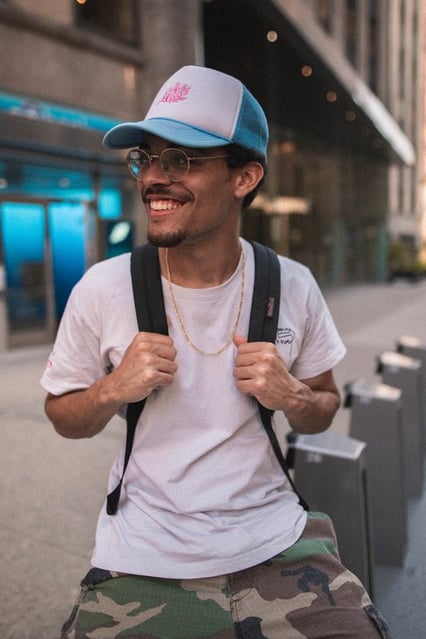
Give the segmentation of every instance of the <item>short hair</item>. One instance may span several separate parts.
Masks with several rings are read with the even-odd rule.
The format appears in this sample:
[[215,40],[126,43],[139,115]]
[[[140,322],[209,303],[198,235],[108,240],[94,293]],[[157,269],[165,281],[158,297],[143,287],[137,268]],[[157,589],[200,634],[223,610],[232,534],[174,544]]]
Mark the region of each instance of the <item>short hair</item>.
[[248,208],[255,198],[263,184],[264,183],[267,169],[266,159],[261,155],[255,151],[237,144],[231,144],[224,147],[229,156],[226,160],[227,165],[231,169],[239,168],[242,167],[250,162],[258,162],[264,168],[264,175],[255,188],[249,193],[245,197],[242,204],[242,208],[244,209]]

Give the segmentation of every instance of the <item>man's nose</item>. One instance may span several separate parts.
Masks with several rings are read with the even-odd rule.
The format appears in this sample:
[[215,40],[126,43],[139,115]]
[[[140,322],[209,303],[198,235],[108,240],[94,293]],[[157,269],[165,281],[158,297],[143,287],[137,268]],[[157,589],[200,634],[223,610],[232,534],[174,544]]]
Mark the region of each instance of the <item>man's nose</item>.
[[158,156],[151,156],[150,165],[145,171],[142,179],[145,184],[151,184],[155,182],[170,182],[170,180],[164,173],[161,167],[160,161]]

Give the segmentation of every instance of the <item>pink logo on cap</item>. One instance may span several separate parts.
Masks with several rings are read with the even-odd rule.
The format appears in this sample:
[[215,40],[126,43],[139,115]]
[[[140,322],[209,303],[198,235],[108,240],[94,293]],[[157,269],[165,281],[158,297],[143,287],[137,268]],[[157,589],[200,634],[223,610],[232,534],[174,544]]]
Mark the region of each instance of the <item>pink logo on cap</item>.
[[175,103],[180,102],[186,100],[190,90],[190,87],[187,85],[181,85],[178,81],[173,87],[169,88],[159,102],[170,103]]

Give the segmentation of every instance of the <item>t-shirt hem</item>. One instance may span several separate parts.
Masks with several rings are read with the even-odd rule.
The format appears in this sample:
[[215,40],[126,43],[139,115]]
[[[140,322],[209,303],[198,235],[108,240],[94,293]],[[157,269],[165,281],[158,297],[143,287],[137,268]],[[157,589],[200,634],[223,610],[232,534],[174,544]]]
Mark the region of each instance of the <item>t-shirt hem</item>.
[[117,562],[106,559],[102,560],[101,553],[93,555],[91,562],[93,567],[116,572],[163,579],[194,579],[214,577],[241,571],[262,563],[290,548],[301,536],[305,527],[307,519],[307,514],[305,510],[298,519],[291,536],[288,536],[284,544],[278,540],[264,545],[261,549],[240,555],[221,559],[213,558],[209,560],[205,559],[199,562],[183,563],[170,562],[172,560],[156,562],[155,566],[150,562],[145,563],[142,569],[135,572],[135,558],[125,560],[121,558]]

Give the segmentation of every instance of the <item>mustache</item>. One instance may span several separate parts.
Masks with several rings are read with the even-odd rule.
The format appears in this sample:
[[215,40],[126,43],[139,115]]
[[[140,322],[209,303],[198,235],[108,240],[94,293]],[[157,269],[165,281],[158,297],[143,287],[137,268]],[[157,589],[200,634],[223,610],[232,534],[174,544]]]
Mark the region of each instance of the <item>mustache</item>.
[[157,185],[149,187],[144,191],[144,197],[148,196],[157,195],[173,197],[172,191],[169,188],[162,185]]
[[144,202],[147,203],[151,197],[161,197],[166,199],[169,198],[182,203],[191,202],[195,199],[192,193],[187,190],[183,191],[175,188],[171,188],[165,185],[157,184],[159,185],[154,184],[141,193],[141,197]]

